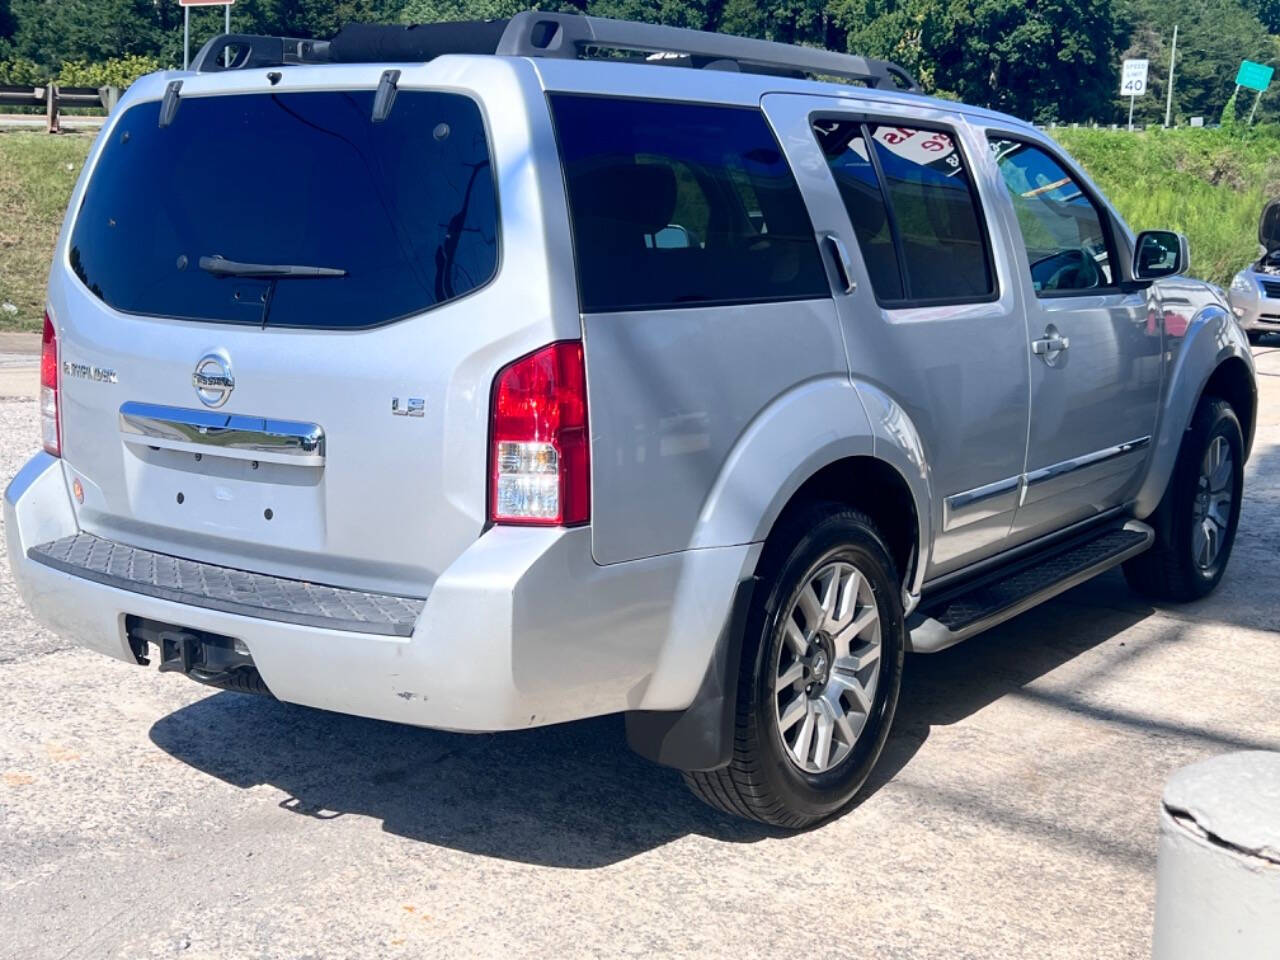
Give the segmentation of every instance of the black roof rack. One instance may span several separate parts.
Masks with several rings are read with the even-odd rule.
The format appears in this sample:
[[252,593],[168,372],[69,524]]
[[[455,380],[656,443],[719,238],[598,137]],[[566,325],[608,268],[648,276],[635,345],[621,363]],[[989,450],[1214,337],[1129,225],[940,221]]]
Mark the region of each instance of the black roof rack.
[[600,55],[600,51],[623,51],[650,55],[647,62],[790,76],[820,75],[858,81],[873,87],[919,92],[920,88],[907,70],[892,62],[820,49],[688,29],[581,15],[527,11],[506,20],[450,22],[408,26],[367,24],[349,24],[330,41],[233,34],[217,36],[204,45],[191,65],[194,72],[205,72],[307,63],[407,62],[424,61],[449,53],[489,54],[539,58],[582,59]]
[[200,49],[190,65],[192,71],[202,73],[296,64],[329,62],[329,41],[244,34],[221,34],[211,39]]

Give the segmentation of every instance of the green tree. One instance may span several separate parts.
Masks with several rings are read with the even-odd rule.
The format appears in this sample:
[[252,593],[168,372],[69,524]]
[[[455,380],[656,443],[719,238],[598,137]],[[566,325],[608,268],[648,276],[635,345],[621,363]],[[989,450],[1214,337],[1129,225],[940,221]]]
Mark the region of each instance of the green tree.
[[177,4],[156,4],[149,0],[12,0],[11,11],[15,24],[13,43],[15,53],[49,66],[76,59],[100,61],[123,55],[155,53],[162,44],[165,31],[180,22]]
[[1119,36],[1111,0],[949,0],[929,47],[936,61],[936,84],[968,102],[989,106],[1028,119],[1043,121],[1053,119],[1086,119],[1097,114],[1110,98],[1110,91],[1117,81],[1116,49]]
[[[243,0],[232,8],[233,31],[328,38],[348,22],[419,22],[506,17],[529,6],[640,20],[826,47],[894,60],[914,74],[928,91],[999,109],[1033,120],[1123,120],[1128,103],[1117,96],[1119,61],[1126,56],[1150,59],[1149,94],[1137,102],[1136,121],[1149,123],[1162,121],[1172,23],[1180,24],[1175,115],[1217,117],[1230,94],[1240,58],[1277,63],[1280,40],[1266,31],[1280,28],[1280,0]],[[172,0],[0,0],[0,59],[26,58],[54,77],[65,62],[90,71],[112,59],[150,57],[168,65],[182,62],[182,9]],[[195,8],[191,14],[193,51],[224,28],[222,8]],[[1280,114],[1264,96],[1259,116],[1275,120]]]
[[1237,125],[1237,105],[1238,91],[1232,93],[1223,108],[1220,120],[1221,125],[1224,130],[1234,130]]
[[[309,38],[330,38],[346,24],[352,22],[378,22],[393,23],[399,21],[404,0],[281,0],[243,0],[231,7],[233,32]],[[211,37],[223,31],[224,13],[221,7],[192,9],[192,52]],[[181,26],[167,41],[180,57]]]
[[16,25],[10,9],[10,0],[0,0],[0,60],[5,59],[11,55],[12,49],[12,38]]
[[797,43],[843,50],[845,40],[844,32],[837,23],[829,4],[821,0],[725,0],[717,23],[714,19],[709,27],[729,33],[789,43]]
[[400,19],[407,23],[424,23],[478,19],[497,19],[509,17],[516,13],[529,8],[532,4],[518,0],[406,0],[400,12]]
[[[1138,102],[1135,117],[1147,123],[1162,122],[1167,85],[1169,53],[1173,23],[1179,27],[1173,98],[1175,121],[1193,116],[1217,118],[1234,90],[1234,78],[1242,58],[1277,65],[1276,38],[1269,36],[1262,22],[1236,0],[1128,0],[1123,14],[1130,24],[1130,36],[1122,57],[1144,57],[1151,60],[1149,94]],[[1128,109],[1128,99],[1114,98],[1117,116]],[[1275,118],[1264,95],[1258,113]]]
[[941,39],[938,34],[944,11],[943,0],[834,0],[831,8],[837,24],[846,34],[845,48],[851,53],[891,60],[907,69],[925,89],[935,93],[944,92],[938,87],[936,48]]
[[1273,34],[1280,33],[1280,0],[1253,0],[1245,4],[1246,8],[1261,22],[1269,33]]
[[[697,29],[713,29],[721,14],[723,3],[718,0],[711,2],[707,0],[592,0],[586,6],[586,12],[599,16],[633,20]],[[542,4],[546,8],[552,5]]]

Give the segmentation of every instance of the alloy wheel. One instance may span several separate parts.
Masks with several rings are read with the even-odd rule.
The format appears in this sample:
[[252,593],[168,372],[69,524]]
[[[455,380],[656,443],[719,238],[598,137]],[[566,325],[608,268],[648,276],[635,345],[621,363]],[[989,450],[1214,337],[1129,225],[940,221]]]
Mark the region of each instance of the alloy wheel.
[[1228,531],[1233,509],[1234,462],[1230,445],[1224,436],[1214,436],[1202,461],[1193,508],[1192,550],[1196,565],[1204,572],[1212,569],[1220,553]]
[[783,642],[778,645],[774,690],[775,714],[779,733],[792,764],[808,774],[827,773],[848,758],[871,713],[880,673],[881,629],[879,612],[870,581],[852,563],[831,559],[817,566],[782,619]]

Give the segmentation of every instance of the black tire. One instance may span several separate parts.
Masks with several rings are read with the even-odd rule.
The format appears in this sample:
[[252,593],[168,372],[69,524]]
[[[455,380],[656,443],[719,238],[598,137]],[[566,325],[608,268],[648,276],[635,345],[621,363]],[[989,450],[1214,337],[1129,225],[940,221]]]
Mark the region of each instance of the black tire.
[[[870,517],[838,504],[817,504],[796,514],[771,535],[761,561],[761,579],[754,596],[743,647],[738,689],[733,756],[728,766],[713,771],[685,772],[684,779],[695,795],[718,810],[781,827],[802,828],[815,824],[844,808],[863,785],[883,750],[897,706],[905,646],[905,630],[900,583],[890,554]],[[780,644],[784,643],[782,621],[813,574],[832,559],[852,563],[870,584],[880,616],[880,674],[867,719],[846,757],[824,773],[805,773],[790,760],[775,712],[774,671]]]
[[1258,345],[1265,335],[1263,331],[1253,330],[1249,330],[1245,333],[1251,345]]
[[[1204,397],[1201,402],[1184,437],[1168,488],[1158,508],[1149,521],[1156,530],[1156,540],[1151,549],[1123,564],[1128,584],[1137,592],[1154,599],[1175,602],[1189,602],[1206,596],[1219,584],[1229,560],[1238,523],[1243,491],[1243,434],[1234,410],[1226,401],[1215,397]],[[1219,437],[1226,441],[1232,458],[1230,515],[1216,557],[1206,568],[1196,562],[1194,540],[1196,499],[1200,492],[1201,466],[1211,444]]]

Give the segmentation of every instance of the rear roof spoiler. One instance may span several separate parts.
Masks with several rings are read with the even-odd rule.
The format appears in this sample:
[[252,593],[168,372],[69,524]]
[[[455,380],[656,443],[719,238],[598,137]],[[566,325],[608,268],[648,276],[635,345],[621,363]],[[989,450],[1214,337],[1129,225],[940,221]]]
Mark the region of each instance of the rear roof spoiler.
[[681,28],[571,14],[525,11],[505,20],[449,22],[406,26],[351,23],[330,41],[235,34],[216,36],[202,47],[191,66],[197,73],[309,63],[372,63],[428,61],[444,54],[472,54],[563,59],[590,59],[613,50],[648,56],[642,62],[801,77],[809,75],[826,76],[863,83],[870,87],[920,92],[915,79],[897,63],[820,49]]

